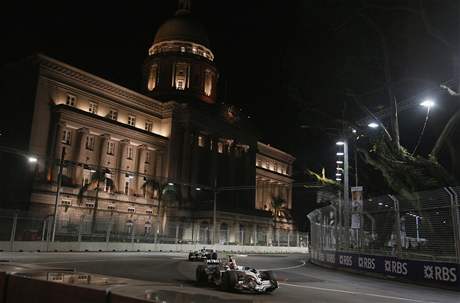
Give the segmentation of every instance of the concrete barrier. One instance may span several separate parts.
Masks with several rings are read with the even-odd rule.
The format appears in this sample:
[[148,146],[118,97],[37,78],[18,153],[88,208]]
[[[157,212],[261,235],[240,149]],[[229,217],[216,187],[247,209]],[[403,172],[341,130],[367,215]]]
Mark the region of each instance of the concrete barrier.
[[[187,252],[199,249],[203,247],[215,249],[219,251],[226,251],[234,253],[307,253],[307,247],[250,246],[236,245],[214,245],[192,244],[170,244],[144,243],[96,242],[58,242],[50,243],[39,241],[15,241],[13,247],[13,251],[57,251],[62,252],[75,251],[79,252],[90,251],[158,251]],[[11,246],[9,241],[0,241],[0,250],[6,251],[10,251]]]
[[106,289],[97,289],[53,282],[40,280],[16,275],[9,275],[8,278],[5,303],[63,303],[88,303],[86,302],[102,303],[106,302]]

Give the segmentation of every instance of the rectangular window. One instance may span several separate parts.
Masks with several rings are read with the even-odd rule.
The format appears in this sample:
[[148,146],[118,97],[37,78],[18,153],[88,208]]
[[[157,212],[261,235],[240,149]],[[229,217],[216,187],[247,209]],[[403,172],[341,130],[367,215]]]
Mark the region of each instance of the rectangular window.
[[91,102],[89,102],[89,112],[95,114],[97,114],[97,111],[98,107],[97,103]]
[[135,126],[136,118],[135,116],[129,115],[128,118],[128,124],[132,126]]
[[199,135],[198,138],[198,146],[200,147],[204,147],[205,143],[204,145],[204,137],[201,135]]
[[86,142],[85,146],[87,150],[94,150],[95,141],[95,137],[93,136],[87,136],[86,138]]
[[61,142],[65,144],[70,145],[71,143],[71,131],[67,129],[64,129],[62,134],[62,138]]
[[82,186],[84,186],[90,183],[91,177],[91,170],[89,169],[84,169],[83,171],[83,175]]
[[133,159],[133,149],[130,145],[127,149],[127,158],[129,159]]
[[94,208],[95,206],[95,202],[91,201],[88,201],[85,203],[86,207],[90,208]]
[[109,204],[108,207],[109,210],[115,210],[116,208],[117,207],[113,204]]
[[130,185],[129,179],[125,181],[125,185],[124,192],[127,196],[129,193],[129,183]]
[[72,204],[71,200],[67,199],[62,199],[61,202],[62,205],[66,206],[70,206]]
[[150,161],[151,157],[150,152],[146,152],[145,164],[146,163],[150,163]]
[[106,192],[110,192],[112,191],[112,187],[111,174],[106,174],[106,178],[104,184],[104,191]]
[[115,145],[115,143],[110,141],[108,141],[107,144],[107,154],[110,155],[114,155]]
[[133,213],[135,213],[135,207],[128,207],[128,212]]
[[218,153],[223,153],[224,146],[222,142],[218,142],[217,147]]
[[108,115],[108,118],[116,121],[118,117],[118,113],[117,110],[113,109],[111,109]]
[[153,127],[153,123],[150,121],[146,121],[145,124],[145,130],[149,132],[151,132]]
[[67,94],[66,101],[66,105],[74,107],[76,103],[76,96],[69,94]]

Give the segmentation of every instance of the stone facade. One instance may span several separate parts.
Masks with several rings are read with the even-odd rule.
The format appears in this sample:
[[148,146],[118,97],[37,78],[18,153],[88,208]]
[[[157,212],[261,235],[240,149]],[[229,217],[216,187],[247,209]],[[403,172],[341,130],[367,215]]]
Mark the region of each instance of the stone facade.
[[[43,55],[36,56],[10,68],[6,75],[19,75],[5,78],[11,86],[1,92],[13,102],[27,101],[24,105],[30,111],[23,148],[38,158],[34,184],[28,209],[36,216],[45,218],[53,213],[57,195],[57,184],[61,184],[61,194],[57,203],[60,228],[87,221],[87,233],[105,232],[109,225],[113,232],[142,234],[147,237],[165,235],[178,241],[211,242],[214,217],[213,207],[216,203],[216,242],[245,244],[270,243],[274,237],[273,226],[290,232],[295,228],[289,214],[292,207],[292,183],[291,174],[294,158],[282,151],[259,142],[251,130],[250,122],[240,116],[235,108],[216,103],[218,74],[213,62],[214,54],[201,41],[177,40],[171,30],[160,30],[145,62],[145,93],[140,94]],[[271,202],[275,198],[283,199],[283,215],[273,220]],[[25,74],[30,75],[32,91],[25,97],[18,91]],[[187,27],[186,11],[175,16],[183,29]]]

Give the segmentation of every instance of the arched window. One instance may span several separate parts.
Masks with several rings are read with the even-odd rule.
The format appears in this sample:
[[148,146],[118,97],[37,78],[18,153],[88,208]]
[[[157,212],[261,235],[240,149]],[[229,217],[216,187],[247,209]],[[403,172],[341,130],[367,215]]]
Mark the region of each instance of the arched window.
[[150,69],[148,81],[147,87],[149,91],[150,91],[154,90],[157,84],[158,65],[157,64],[153,64]]
[[174,65],[173,76],[173,86],[178,90],[183,90],[189,87],[190,65],[187,63],[177,63]]
[[199,238],[199,242],[203,244],[209,244],[210,238],[209,230],[209,226],[208,222],[204,221],[200,223]]
[[246,244],[245,243],[245,226],[242,224],[240,224],[239,227],[239,243],[242,245]]
[[207,96],[211,96],[212,92],[213,81],[213,77],[214,75],[212,71],[208,69],[205,70],[204,87],[204,94]]
[[220,235],[219,242],[220,244],[224,244],[228,243],[228,231],[229,233],[228,224],[226,223],[222,223],[220,226]]

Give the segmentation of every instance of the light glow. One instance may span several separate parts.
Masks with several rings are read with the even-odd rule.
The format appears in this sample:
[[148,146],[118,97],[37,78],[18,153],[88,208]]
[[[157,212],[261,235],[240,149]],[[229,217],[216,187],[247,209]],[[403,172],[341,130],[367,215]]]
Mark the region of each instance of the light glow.
[[420,103],[420,105],[429,109],[430,108],[434,106],[435,105],[434,101],[430,100],[432,99],[428,99]]
[[29,157],[28,158],[28,162],[31,163],[37,163],[38,159],[35,157],[31,156]]
[[342,152],[337,152],[336,155],[338,156],[342,156],[345,154]]
[[379,125],[377,123],[373,122],[372,122],[368,124],[368,128],[369,127],[374,129],[379,127]]
[[336,142],[336,144],[337,145],[341,146],[345,144],[345,142],[343,141],[340,141]]
[[337,164],[343,164],[343,161],[336,161]]

